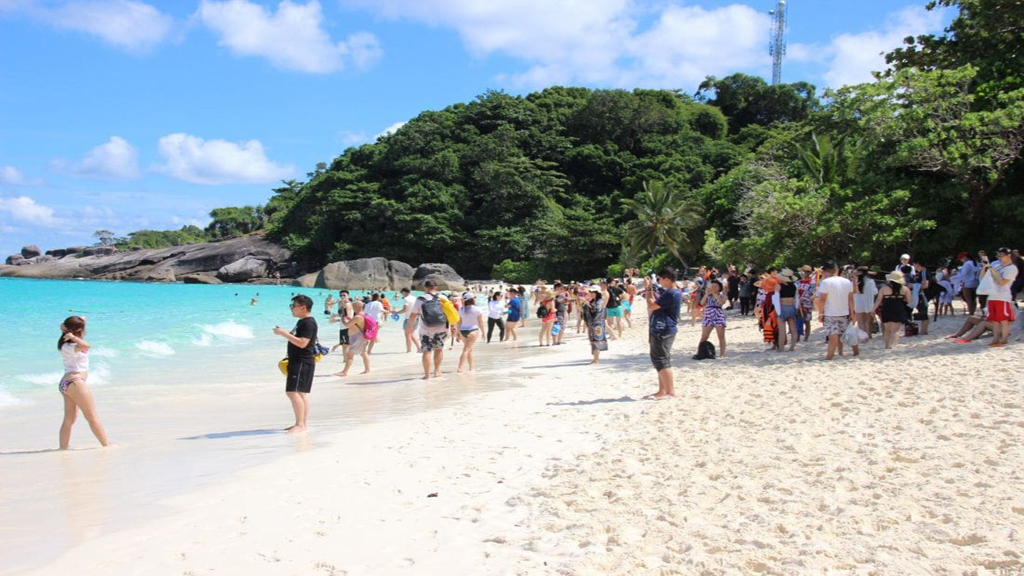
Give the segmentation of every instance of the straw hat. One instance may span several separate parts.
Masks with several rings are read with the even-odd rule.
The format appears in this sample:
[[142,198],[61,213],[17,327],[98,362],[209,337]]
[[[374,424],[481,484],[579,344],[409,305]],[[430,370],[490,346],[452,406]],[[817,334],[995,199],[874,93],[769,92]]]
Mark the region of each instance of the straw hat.
[[796,280],[796,279],[792,270],[787,268],[783,268],[777,275],[778,278],[786,282],[792,282]]
[[905,284],[906,281],[904,275],[900,272],[891,272],[886,275],[886,282],[896,282],[900,284]]

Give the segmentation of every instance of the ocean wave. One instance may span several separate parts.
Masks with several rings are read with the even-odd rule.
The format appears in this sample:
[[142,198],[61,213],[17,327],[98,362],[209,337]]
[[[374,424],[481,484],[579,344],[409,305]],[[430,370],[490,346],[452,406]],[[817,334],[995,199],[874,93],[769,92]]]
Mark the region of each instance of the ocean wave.
[[115,349],[99,347],[92,347],[89,352],[91,356],[95,357],[110,358],[114,358],[119,356],[119,352]]
[[0,408],[4,408],[6,407],[13,406],[25,403],[25,401],[17,398],[8,393],[4,390],[0,388]]
[[176,352],[173,347],[165,343],[145,340],[134,343],[136,348],[146,354],[158,356],[170,356],[175,354]]
[[59,382],[64,373],[60,371],[53,372],[32,374],[26,374],[15,376],[15,379],[32,384],[41,385],[46,385],[55,384]]
[[246,325],[235,323],[232,319],[218,324],[200,325],[201,333],[196,337],[191,340],[194,345],[203,347],[210,346],[216,341],[231,341],[252,339],[255,337],[252,328]]

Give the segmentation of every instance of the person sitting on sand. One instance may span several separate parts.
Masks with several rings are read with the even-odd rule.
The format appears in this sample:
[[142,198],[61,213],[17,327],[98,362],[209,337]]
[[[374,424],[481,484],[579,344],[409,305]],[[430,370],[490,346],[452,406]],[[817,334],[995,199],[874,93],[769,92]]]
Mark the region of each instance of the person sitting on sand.
[[287,352],[288,362],[286,384],[286,394],[291,403],[295,417],[295,424],[284,430],[290,433],[298,433],[306,430],[309,407],[308,395],[310,394],[315,370],[315,347],[317,339],[317,324],[311,313],[313,302],[308,296],[300,295],[292,297],[290,307],[292,315],[298,319],[295,328],[290,332],[278,327],[273,328],[273,333],[288,340]]
[[[1012,252],[1007,248],[1000,248],[997,252],[998,262],[990,266],[987,262],[983,261],[980,276],[985,283],[987,275],[993,287],[988,295],[985,320],[978,320],[970,316],[960,331],[953,336],[959,338],[955,341],[961,344],[970,342],[989,330],[993,331],[993,340],[988,346],[993,347],[1001,347],[1008,344],[1011,324],[1016,318],[1012,300],[1011,287],[1018,274],[1017,268],[1012,262]],[[964,335],[973,323],[973,330]]]
[[58,388],[63,397],[64,407],[64,416],[59,435],[59,446],[62,451],[69,448],[72,428],[77,418],[77,414],[80,409],[94,434],[103,448],[109,445],[105,430],[98,417],[92,393],[86,382],[88,377],[90,345],[84,339],[86,323],[85,318],[78,316],[69,316],[60,326],[62,334],[58,342],[58,349],[63,361],[64,373],[59,383]]
[[676,288],[677,272],[674,268],[666,267],[657,274],[659,288],[648,284],[644,294],[649,315],[649,341],[651,361],[658,375],[659,389],[651,398],[658,399],[675,396],[674,387],[674,375],[671,368],[671,349],[678,331],[678,320],[683,299],[680,290]]
[[351,342],[344,356],[345,362],[343,370],[334,375],[341,377],[346,377],[354,362],[355,355],[359,355],[362,359],[364,367],[362,374],[370,373],[370,362],[368,350],[369,345],[375,337],[379,327],[375,319],[364,312],[364,304],[358,301],[352,304],[353,312],[352,318],[345,324],[345,328],[352,333]]
[[420,340],[420,347],[425,380],[430,379],[433,363],[433,377],[442,377],[441,367],[445,342],[448,332],[448,324],[444,314],[441,302],[445,297],[437,294],[437,283],[433,280],[427,280],[424,284],[425,294],[417,298],[412,310],[406,330],[407,334],[411,333],[418,320]]
[[592,284],[585,300],[581,304],[584,319],[588,328],[588,338],[590,342],[593,358],[590,364],[599,364],[600,352],[608,350],[606,317],[601,288]]
[[[457,372],[462,373],[464,365],[468,365],[469,372],[474,370],[473,358],[473,349],[476,342],[481,337],[481,319],[484,312],[475,305],[476,301],[475,297],[470,297],[464,301],[464,305],[460,313],[460,319],[458,326],[459,341],[463,342],[464,348],[459,360]],[[494,294],[500,296],[500,291]]]

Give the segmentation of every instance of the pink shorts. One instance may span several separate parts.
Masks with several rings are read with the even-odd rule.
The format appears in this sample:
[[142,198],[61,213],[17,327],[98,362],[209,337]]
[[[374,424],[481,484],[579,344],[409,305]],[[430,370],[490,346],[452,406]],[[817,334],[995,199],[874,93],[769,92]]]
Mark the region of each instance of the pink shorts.
[[985,319],[990,322],[1013,322],[1015,319],[1015,312],[1011,303],[1006,301],[997,301],[989,300],[987,303],[988,315]]

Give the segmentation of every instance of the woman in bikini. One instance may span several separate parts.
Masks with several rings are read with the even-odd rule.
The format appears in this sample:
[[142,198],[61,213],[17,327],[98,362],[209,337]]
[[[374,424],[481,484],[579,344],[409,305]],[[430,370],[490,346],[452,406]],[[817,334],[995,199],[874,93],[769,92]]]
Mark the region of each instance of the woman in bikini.
[[[463,365],[468,364],[469,371],[473,371],[473,349],[476,342],[481,336],[481,323],[483,316],[483,310],[475,305],[475,298],[470,298],[464,301],[464,306],[461,311],[458,327],[459,340],[464,343],[464,348],[459,360],[457,372],[463,372]],[[500,296],[500,292],[496,292],[495,296]]]
[[77,414],[80,409],[97,439],[104,448],[109,445],[105,430],[98,418],[92,394],[86,383],[89,369],[89,352],[90,346],[84,339],[86,322],[84,318],[77,316],[70,316],[60,326],[62,334],[57,344],[64,364],[64,373],[58,386],[64,400],[64,417],[59,434],[60,450],[69,449],[71,430],[77,418]]

